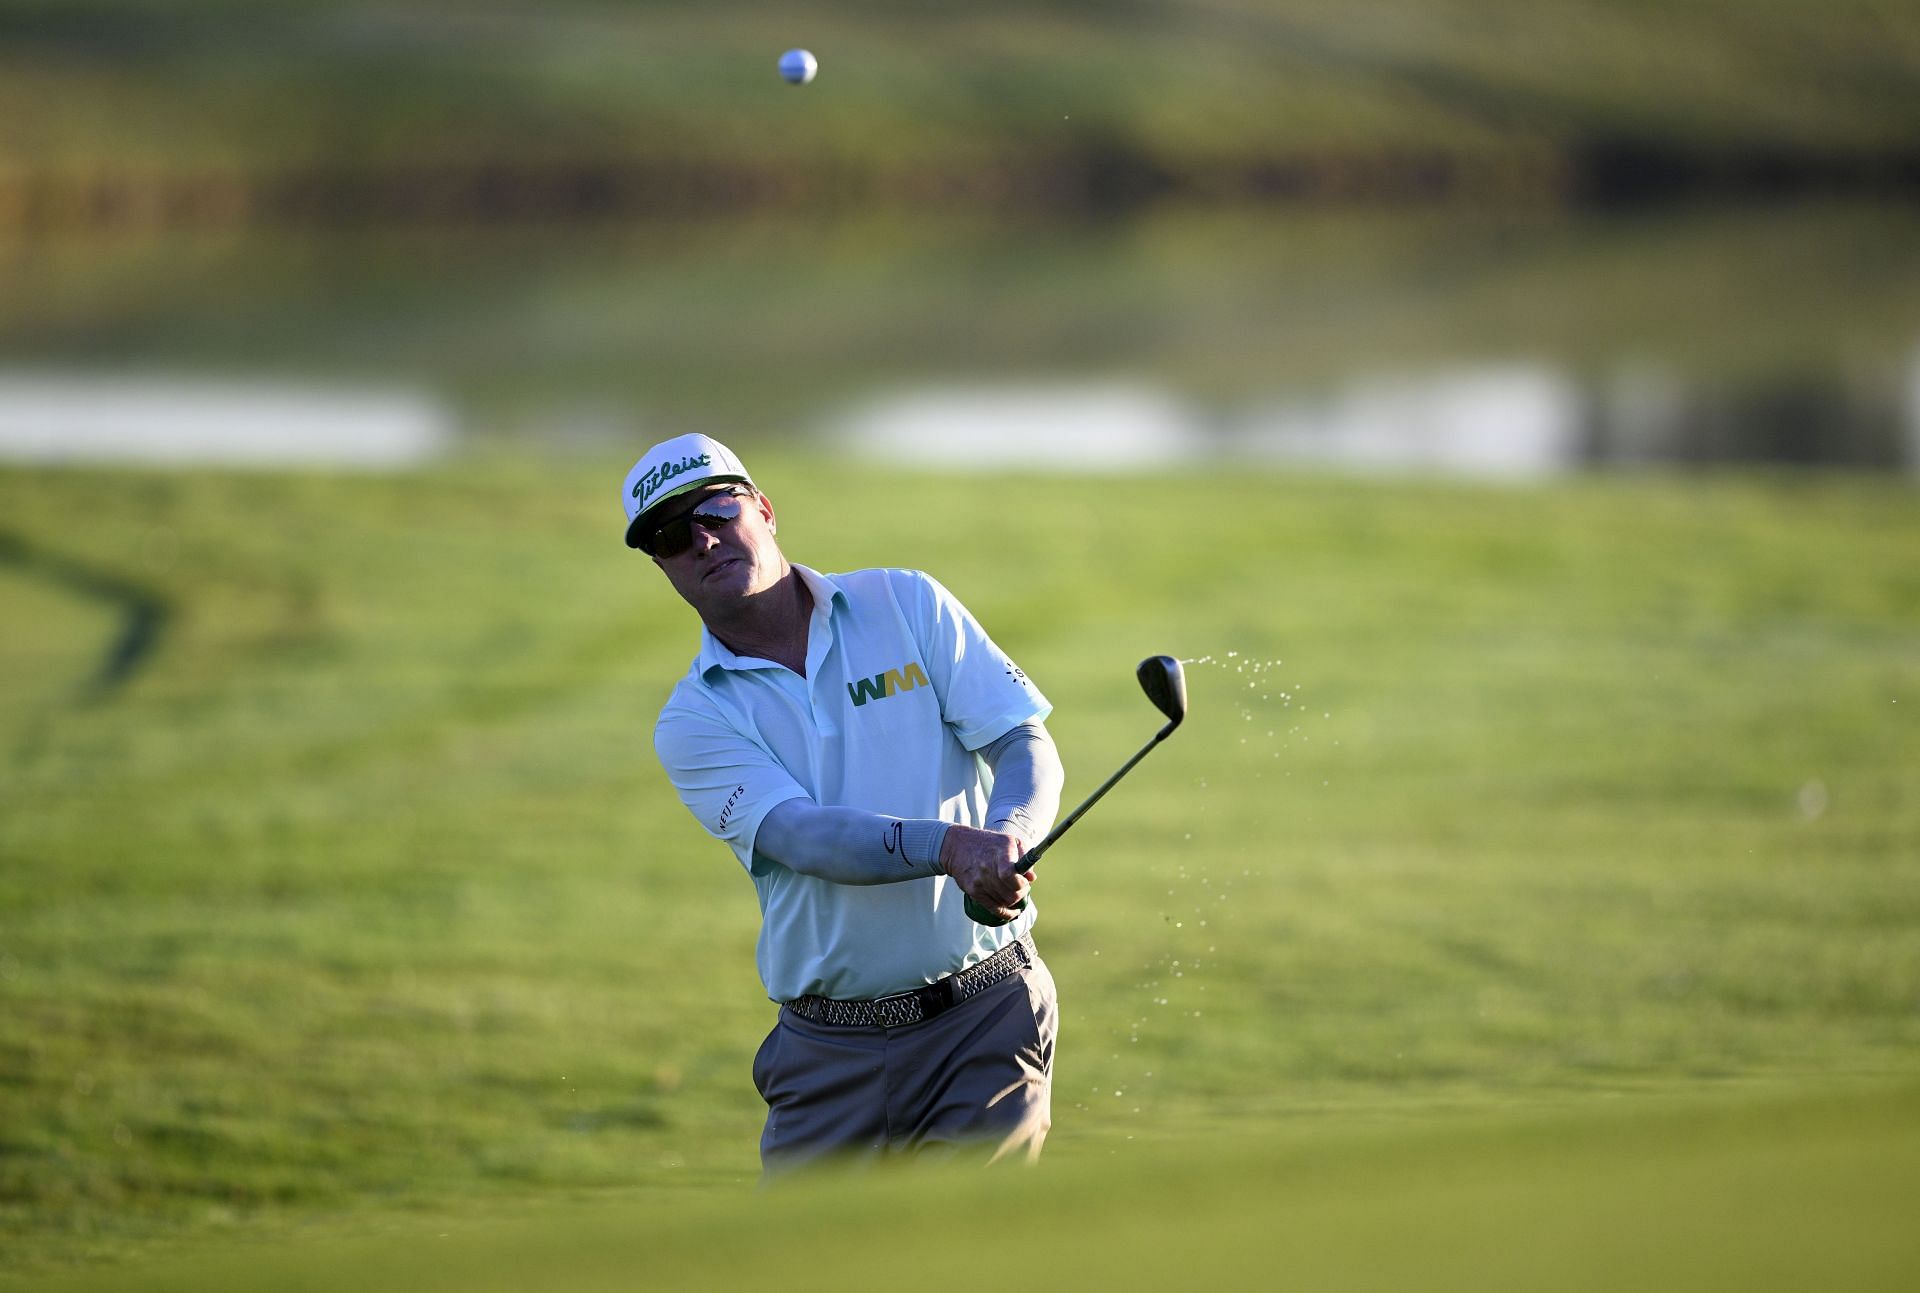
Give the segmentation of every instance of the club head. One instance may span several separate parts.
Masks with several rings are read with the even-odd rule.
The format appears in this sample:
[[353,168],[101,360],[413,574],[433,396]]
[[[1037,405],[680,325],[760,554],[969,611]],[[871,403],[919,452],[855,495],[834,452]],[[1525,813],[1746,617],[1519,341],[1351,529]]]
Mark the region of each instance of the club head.
[[1184,718],[1187,707],[1184,673],[1180,662],[1172,657],[1161,655],[1142,660],[1137,669],[1137,676],[1143,691],[1159,711],[1170,720],[1170,728],[1179,724]]

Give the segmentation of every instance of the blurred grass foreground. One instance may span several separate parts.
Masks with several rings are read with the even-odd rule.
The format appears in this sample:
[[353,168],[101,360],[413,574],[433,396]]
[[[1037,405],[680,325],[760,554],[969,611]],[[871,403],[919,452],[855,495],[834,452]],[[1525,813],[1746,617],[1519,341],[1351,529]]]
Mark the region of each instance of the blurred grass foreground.
[[[1911,193],[1920,178],[1920,22],[1913,6],[1874,0],[1691,0],[1654,6],[1591,0],[1399,0],[1340,3],[1228,0],[1089,6],[1069,0],[1025,4],[759,3],[726,6],[563,0],[536,6],[439,0],[294,0],[265,6],[228,0],[7,0],[0,16],[0,229],[260,221],[582,216],[864,202],[1106,209],[1162,198],[1529,196],[1609,203],[1653,195],[1834,189]],[[820,80],[795,91],[773,72],[780,50],[798,42],[821,56]]]
[[[958,1257],[970,1247],[930,1199],[1022,1200],[1117,1259],[1159,1234],[1185,1269],[1264,1287],[1259,1243],[1352,1284],[1399,1252],[1445,1287],[1510,1268],[1570,1288],[1649,1269],[1669,1286],[1784,1287],[1811,1270],[1896,1289],[1920,1271],[1909,1218],[1920,1058],[1920,523],[1909,485],[1858,478],[1597,479],[1503,488],[1258,475],[940,477],[767,448],[754,457],[795,556],[829,570],[889,562],[936,569],[1051,696],[1072,794],[1083,793],[1153,726],[1129,673],[1150,652],[1188,658],[1193,713],[1182,733],[1080,830],[1041,883],[1042,936],[1065,1002],[1054,1139],[1039,1175],[855,1189],[866,1217],[903,1205]],[[300,1287],[298,1259],[274,1266],[253,1239],[412,1235],[410,1257],[317,1256],[310,1288],[424,1279],[432,1234],[512,1269],[603,1283],[634,1235],[652,1235],[638,1266],[704,1284],[847,1220],[820,1194],[758,1212],[750,1196],[759,1113],[747,1063],[772,1014],[752,973],[752,890],[670,796],[648,749],[653,713],[694,649],[691,619],[647,566],[617,545],[611,488],[626,462],[478,457],[404,475],[0,469],[0,1240],[0,1281],[30,1285],[89,1261],[109,1287],[165,1286],[166,1253],[277,1272],[259,1286]],[[534,1229],[493,1236],[486,1218],[528,1208]]]

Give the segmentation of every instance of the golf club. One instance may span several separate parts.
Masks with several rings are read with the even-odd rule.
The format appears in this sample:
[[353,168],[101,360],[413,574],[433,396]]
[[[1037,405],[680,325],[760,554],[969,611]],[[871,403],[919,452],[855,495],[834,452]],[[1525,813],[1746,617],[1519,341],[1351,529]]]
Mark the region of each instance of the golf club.
[[[1153,749],[1179,726],[1185,716],[1187,705],[1183,670],[1178,660],[1162,655],[1142,660],[1135,673],[1146,696],[1169,721],[1136,753],[1044,838],[1021,857],[1021,869],[1028,869],[1118,782]],[[998,926],[1005,922],[967,896],[964,903],[966,913],[977,925]],[[1016,911],[1024,908],[1027,901],[1023,899]]]

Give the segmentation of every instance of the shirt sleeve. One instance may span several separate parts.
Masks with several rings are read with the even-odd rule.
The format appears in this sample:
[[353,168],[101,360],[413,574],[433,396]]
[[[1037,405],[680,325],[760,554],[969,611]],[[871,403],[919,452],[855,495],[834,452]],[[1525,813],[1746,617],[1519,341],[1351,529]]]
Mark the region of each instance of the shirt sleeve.
[[840,884],[855,885],[885,884],[940,875],[939,858],[950,823],[936,819],[902,819],[851,808],[821,806],[804,799],[791,799],[773,806],[766,814],[754,846],[758,855],[798,872]]
[[743,866],[752,871],[754,840],[767,813],[783,801],[810,796],[764,746],[728,725],[721,717],[670,704],[653,732],[656,752],[683,804],[708,833],[729,845]]
[[978,750],[1022,723],[1046,718],[1053,708],[1026,675],[990,637],[963,604],[934,578],[919,571],[899,572],[908,583],[901,595],[946,720],[968,750]]
[[987,828],[1016,835],[1030,849],[1050,831],[1057,813],[1065,775],[1054,744],[1043,723],[1035,720],[1020,724],[979,751],[995,776],[986,816]]

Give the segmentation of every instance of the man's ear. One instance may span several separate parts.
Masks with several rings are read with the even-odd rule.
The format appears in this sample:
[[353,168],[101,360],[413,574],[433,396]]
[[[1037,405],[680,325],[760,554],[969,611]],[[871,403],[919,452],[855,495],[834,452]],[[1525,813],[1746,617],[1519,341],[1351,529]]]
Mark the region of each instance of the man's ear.
[[763,516],[767,523],[770,533],[777,533],[777,521],[774,507],[769,497],[765,494],[756,490],[755,496]]

